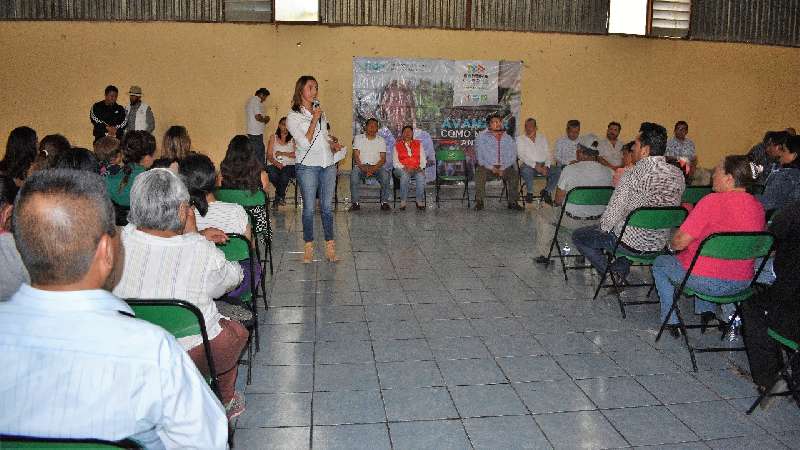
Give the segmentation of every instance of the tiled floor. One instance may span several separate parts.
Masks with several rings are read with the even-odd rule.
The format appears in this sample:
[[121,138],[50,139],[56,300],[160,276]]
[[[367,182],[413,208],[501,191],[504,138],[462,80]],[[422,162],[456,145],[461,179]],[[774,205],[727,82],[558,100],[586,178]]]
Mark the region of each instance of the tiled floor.
[[[558,268],[534,265],[533,209],[513,213],[491,200],[486,211],[478,213],[453,202],[440,209],[380,212],[375,204],[364,204],[359,213],[337,212],[336,235],[341,263],[323,263],[321,245],[317,246],[318,261],[308,266],[300,263],[302,240],[299,216],[292,207],[274,214],[276,272],[270,283],[270,308],[262,314],[261,352],[255,358],[253,381],[247,388],[247,411],[237,423],[236,444],[240,449],[301,448],[325,449],[606,448],[653,446],[660,448],[800,448],[800,412],[785,399],[749,417],[742,414],[756,393],[751,383],[736,372],[734,364],[747,368],[741,354],[699,354],[700,372],[694,373],[682,343],[667,336],[656,344],[657,305],[632,306],[624,321],[612,296],[590,300],[598,277],[575,270],[566,283]],[[718,341],[718,334],[704,337],[708,342]],[[643,290],[625,296],[644,296]]]

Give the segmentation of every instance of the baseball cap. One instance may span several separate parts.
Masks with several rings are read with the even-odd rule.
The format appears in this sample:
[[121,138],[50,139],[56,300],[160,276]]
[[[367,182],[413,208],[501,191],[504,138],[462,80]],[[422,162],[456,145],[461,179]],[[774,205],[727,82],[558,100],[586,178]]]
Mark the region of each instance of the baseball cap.
[[135,86],[131,86],[129,90],[129,95],[132,95],[141,97],[142,95],[142,91],[141,87],[134,85]]

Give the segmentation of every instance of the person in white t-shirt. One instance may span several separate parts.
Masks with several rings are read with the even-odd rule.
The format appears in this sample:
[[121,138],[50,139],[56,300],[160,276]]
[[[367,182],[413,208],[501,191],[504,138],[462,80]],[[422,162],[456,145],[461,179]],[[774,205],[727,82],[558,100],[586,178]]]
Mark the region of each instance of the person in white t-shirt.
[[266,164],[265,153],[265,147],[263,137],[265,126],[270,121],[270,117],[264,113],[263,102],[269,97],[270,93],[266,88],[259,88],[246,104],[245,111],[248,137],[253,144],[257,156],[262,166]]
[[365,125],[365,133],[357,135],[353,140],[353,167],[351,173],[351,194],[352,202],[351,211],[356,211],[360,209],[360,186],[363,180],[370,177],[378,178],[381,188],[380,202],[382,210],[390,210],[389,202],[389,173],[384,167],[386,160],[387,147],[383,138],[377,135],[379,124],[377,119],[369,118]]
[[537,123],[534,118],[529,118],[525,121],[524,130],[524,134],[520,135],[516,140],[517,148],[517,156],[520,162],[520,175],[523,179],[525,183],[527,192],[525,200],[528,204],[533,201],[534,191],[534,177],[547,175],[550,164],[549,158],[548,143],[546,138],[542,133],[538,133]]
[[545,202],[549,202],[554,197],[558,181],[562,168],[569,164],[576,161],[576,154],[581,125],[579,120],[571,119],[566,123],[566,135],[561,137],[555,142],[554,149],[554,158],[555,160],[548,173]]
[[279,121],[277,130],[269,139],[267,149],[267,165],[266,170],[269,175],[270,181],[275,187],[276,191],[273,207],[284,206],[286,190],[290,180],[296,176],[295,169],[295,142],[287,127],[286,117],[282,117]]
[[622,150],[624,143],[619,138],[621,130],[621,124],[617,122],[613,121],[608,124],[606,138],[599,141],[598,149],[599,153],[598,162],[614,171],[622,166]]

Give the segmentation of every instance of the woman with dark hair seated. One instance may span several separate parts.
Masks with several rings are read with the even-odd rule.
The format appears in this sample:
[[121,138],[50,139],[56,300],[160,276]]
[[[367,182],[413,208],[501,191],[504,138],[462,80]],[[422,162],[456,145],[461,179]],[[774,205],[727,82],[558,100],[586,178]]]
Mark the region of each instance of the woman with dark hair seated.
[[30,283],[30,277],[22,261],[16,246],[14,237],[11,231],[11,222],[15,199],[18,189],[13,180],[9,177],[0,174],[0,268],[0,301],[4,301],[14,294],[23,283]]
[[3,158],[0,162],[0,175],[5,175],[11,178],[18,187],[22,185],[29,172],[30,168],[37,156],[37,145],[38,139],[35,131],[29,127],[24,126],[13,129],[9,135],[6,146],[6,150]]
[[[244,190],[252,192],[259,190],[266,191],[269,186],[268,176],[263,168],[263,164],[259,162],[252,144],[246,135],[236,135],[230,142],[220,168],[219,186],[223,189]],[[251,209],[255,222],[255,233],[261,233],[267,231],[267,213],[266,205]]]
[[78,170],[91,172],[96,174],[100,174],[100,164],[95,155],[87,149],[75,147],[58,153],[52,159],[48,168],[58,168]]
[[58,155],[71,149],[71,145],[67,138],[60,134],[50,134],[41,139],[38,146],[38,153],[28,172],[29,175],[36,171],[52,167],[52,162]]
[[105,180],[109,195],[114,204],[127,207],[130,203],[130,190],[136,177],[147,170],[152,164],[156,146],[155,138],[149,133],[145,131],[133,131],[125,134],[121,143],[121,149],[123,157],[123,167],[118,173],[107,176]]
[[779,142],[775,144],[779,168],[771,173],[767,178],[763,193],[757,196],[758,200],[763,204],[765,210],[770,211],[781,209],[788,204],[800,200],[800,159],[797,154],[800,150],[800,136],[787,136],[784,145]]
[[[728,156],[715,169],[713,177],[713,193],[706,196],[695,206],[672,239],[671,247],[677,254],[659,256],[653,263],[653,274],[661,305],[661,321],[663,322],[673,303],[676,284],[682,281],[702,241],[711,234],[722,232],[748,232],[763,231],[765,223],[764,209],[756,199],[746,191],[756,180],[760,172],[757,166],[749,161],[747,156]],[[735,294],[750,285],[754,271],[754,263],[750,261],[729,261],[700,257],[695,266],[686,286],[696,292],[718,296]],[[697,298],[695,302],[695,312],[701,314],[703,325],[716,318],[715,305]],[[671,335],[676,338],[680,336],[674,311],[667,323]]]
[[269,138],[266,157],[268,164],[266,168],[270,181],[275,187],[276,191],[273,206],[285,205],[285,194],[290,179],[295,178],[295,159],[296,153],[294,140],[286,125],[287,117],[282,117],[278,123],[278,127],[275,133]]

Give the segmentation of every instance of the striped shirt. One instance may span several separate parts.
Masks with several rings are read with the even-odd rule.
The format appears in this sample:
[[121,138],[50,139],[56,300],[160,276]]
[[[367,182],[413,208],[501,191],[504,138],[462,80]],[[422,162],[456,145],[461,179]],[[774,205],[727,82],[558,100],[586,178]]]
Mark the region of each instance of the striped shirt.
[[108,440],[134,439],[150,449],[225,449],[227,440],[227,422],[224,410],[191,360],[172,337],[161,328],[119,313],[133,314],[129,306],[103,289],[66,292],[43,291],[24,284],[9,301],[0,303],[0,367],[0,434],[58,438],[94,438]]
[[[685,188],[685,180],[681,171],[676,166],[669,164],[663,156],[645,157],[632,167],[624,172],[601,218],[600,226],[603,231],[612,232],[619,237],[626,219],[630,212],[641,207],[656,207],[679,206],[682,195]],[[624,244],[635,250],[642,251],[659,251],[665,247],[669,234],[669,230],[649,230],[633,227],[629,227],[622,238]]]
[[[155,236],[138,230],[132,223],[123,228],[121,236],[125,252],[124,270],[120,280],[113,292],[118,298],[163,299],[176,299],[188,301],[200,309],[203,315],[209,339],[216,337],[222,331],[218,321],[224,317],[219,313],[213,300],[232,290],[242,281],[243,273],[239,263],[226,261],[224,254],[213,243],[196,233],[191,233],[168,238]],[[181,338],[177,341],[186,349],[190,349],[202,343],[202,337],[198,335]]]
[[244,234],[249,221],[249,217],[242,206],[234,203],[217,201],[209,203],[205,217],[200,215],[196,208],[195,213],[198,231],[211,227],[219,229],[226,233],[231,233]]

